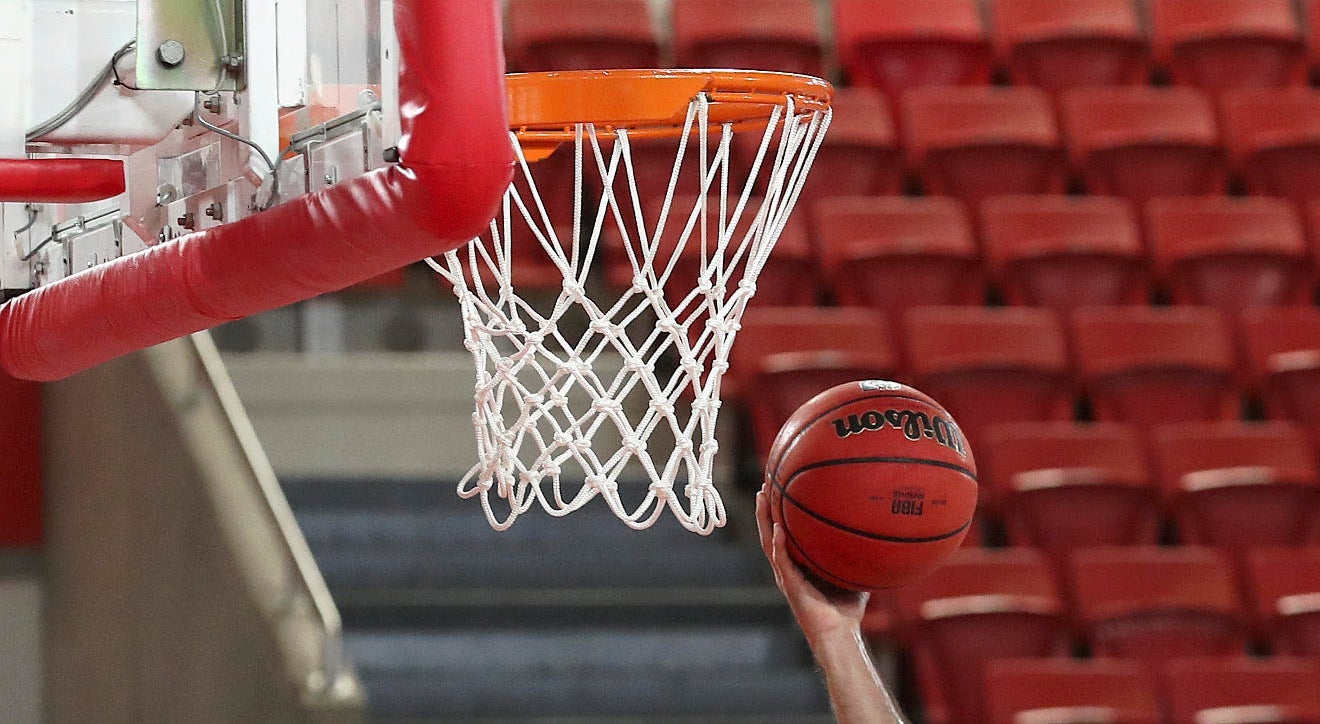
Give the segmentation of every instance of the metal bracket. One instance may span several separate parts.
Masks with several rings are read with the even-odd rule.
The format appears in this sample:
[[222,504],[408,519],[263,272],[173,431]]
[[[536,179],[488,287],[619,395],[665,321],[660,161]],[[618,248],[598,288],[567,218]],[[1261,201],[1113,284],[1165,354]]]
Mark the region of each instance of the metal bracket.
[[245,0],[138,0],[136,88],[157,90],[236,91],[245,89]]

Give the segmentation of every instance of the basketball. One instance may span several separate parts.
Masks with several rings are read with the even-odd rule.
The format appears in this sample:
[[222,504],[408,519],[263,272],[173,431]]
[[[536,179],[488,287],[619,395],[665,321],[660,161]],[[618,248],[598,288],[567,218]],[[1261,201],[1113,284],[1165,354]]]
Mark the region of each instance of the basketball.
[[918,579],[935,569],[963,540],[971,524],[978,493],[976,466],[973,455],[953,418],[939,403],[920,391],[895,382],[872,380],[846,383],[824,391],[797,409],[781,428],[769,452],[767,470],[772,518],[783,526],[791,559],[821,580],[838,587],[860,591],[898,587]]

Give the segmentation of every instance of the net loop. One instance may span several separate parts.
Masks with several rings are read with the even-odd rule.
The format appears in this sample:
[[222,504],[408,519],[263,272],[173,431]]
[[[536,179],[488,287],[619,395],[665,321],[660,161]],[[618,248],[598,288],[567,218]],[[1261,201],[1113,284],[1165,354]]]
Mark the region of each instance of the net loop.
[[[474,425],[478,462],[457,485],[460,497],[478,498],[491,526],[501,531],[534,506],[561,517],[598,498],[627,526],[643,530],[669,511],[686,529],[706,535],[726,523],[726,511],[714,479],[721,382],[742,314],[799,195],[830,119],[827,102],[801,108],[791,92],[754,124],[745,108],[735,113],[724,94],[702,90],[673,121],[674,132],[661,135],[645,124],[571,123],[553,134],[561,153],[573,153],[571,214],[547,201],[571,180],[546,178],[533,167],[547,155],[540,134],[510,131],[518,175],[488,233],[428,264],[454,288],[466,331],[464,345],[476,363]],[[637,153],[666,136],[675,142],[661,195],[641,177]],[[514,265],[533,263],[563,275],[554,291],[518,290]],[[745,175],[734,162],[734,133],[760,134]],[[604,293],[599,271],[604,265],[622,270],[623,287]]]

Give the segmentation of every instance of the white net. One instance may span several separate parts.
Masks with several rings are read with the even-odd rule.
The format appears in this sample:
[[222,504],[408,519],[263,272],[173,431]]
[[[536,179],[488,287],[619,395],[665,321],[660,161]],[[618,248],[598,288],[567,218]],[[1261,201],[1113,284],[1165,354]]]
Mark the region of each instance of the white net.
[[[710,123],[710,101],[703,93],[691,101],[663,197],[642,199],[629,131],[580,123],[575,127],[572,219],[554,218],[542,194],[557,191],[535,177],[515,134],[511,133],[520,168],[489,234],[428,264],[454,286],[476,368],[474,423],[479,461],[457,487],[462,498],[478,497],[492,527],[503,531],[535,504],[554,516],[570,514],[598,496],[632,529],[648,528],[669,509],[686,529],[705,535],[726,523],[725,508],[713,479],[721,382],[741,317],[802,188],[830,120],[829,110],[798,111],[791,96],[771,113],[748,167],[734,165],[734,127]],[[534,304],[514,289],[515,265],[536,263],[559,269],[563,285]],[[593,276],[604,263],[603,256],[632,276],[630,286],[604,294]],[[679,197],[680,177],[697,180],[694,198]],[[589,195],[587,179],[601,183]]]

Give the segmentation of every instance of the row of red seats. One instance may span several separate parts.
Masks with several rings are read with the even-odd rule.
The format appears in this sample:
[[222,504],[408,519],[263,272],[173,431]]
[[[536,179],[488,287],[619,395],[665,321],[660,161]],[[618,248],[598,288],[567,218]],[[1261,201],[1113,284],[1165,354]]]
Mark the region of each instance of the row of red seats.
[[1191,657],[1172,660],[1161,666],[1155,676],[1136,662],[1120,659],[1081,660],[1073,659],[1002,659],[989,662],[984,670],[987,724],[1036,724],[1089,721],[1118,722],[1125,724],[1199,724],[1256,721],[1320,722],[1320,657],[1259,659],[1240,657]]
[[[1156,68],[1175,82],[1216,90],[1243,86],[1298,85],[1306,82],[1308,34],[1315,62],[1320,60],[1320,42],[1316,42],[1320,2],[1308,0],[1305,19],[1313,29],[1307,32],[1292,0],[1148,0],[1149,34],[1134,0],[988,0],[984,20],[979,0],[832,0],[829,34],[833,36],[839,62],[852,84],[873,86],[894,94],[919,86],[989,83],[997,65],[1003,65],[1012,81],[1057,90],[1083,86],[1146,83]],[[558,70],[658,66],[752,68],[822,75],[830,62],[813,0],[671,0],[671,52],[663,52],[646,0],[510,0],[508,12],[508,58],[517,70]]]
[[1320,546],[1299,548],[1260,548],[1248,554],[1240,576],[1226,556],[1211,549],[1192,547],[1091,548],[1074,551],[1059,568],[1038,551],[1026,548],[992,549],[962,548],[930,576],[908,586],[872,595],[863,628],[880,645],[892,640],[910,653],[928,722],[985,722],[987,691],[983,685],[987,664],[995,659],[1029,657],[1066,658],[1080,641],[1094,657],[1127,659],[1155,669],[1173,659],[1191,656],[1243,655],[1256,645],[1281,655],[1320,656]]
[[984,428],[992,424],[1073,419],[1078,391],[1086,395],[1096,420],[1124,422],[1145,430],[1164,424],[1239,418],[1244,393],[1262,397],[1268,417],[1295,420],[1320,433],[1320,310],[1312,307],[1256,308],[1231,321],[1216,309],[1201,307],[1085,307],[1062,319],[1049,310],[1035,308],[919,307],[908,310],[899,324],[891,324],[878,312],[856,308],[777,308],[752,306],[747,312],[733,349],[726,395],[748,404],[758,451],[767,451],[777,428],[803,402],[822,389],[853,379],[875,377],[909,380],[944,403],[976,446]]

